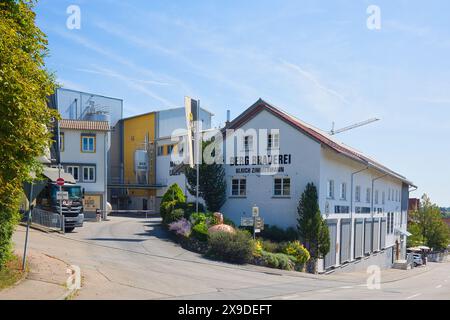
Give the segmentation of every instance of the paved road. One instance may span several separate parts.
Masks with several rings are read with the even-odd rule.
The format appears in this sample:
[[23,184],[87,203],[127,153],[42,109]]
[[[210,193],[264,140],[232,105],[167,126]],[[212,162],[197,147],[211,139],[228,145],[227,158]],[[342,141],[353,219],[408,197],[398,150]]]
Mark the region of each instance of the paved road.
[[[382,272],[381,290],[369,290],[366,285],[367,274],[359,273],[317,276],[252,266],[238,266],[207,260],[198,255],[185,250],[168,240],[157,218],[143,219],[112,217],[110,221],[99,223],[86,223],[84,227],[64,236],[57,234],[47,234],[36,231],[31,232],[30,245],[33,249],[61,259],[69,263],[80,267],[83,275],[83,286],[76,299],[271,299],[450,299],[450,262],[441,264],[430,264],[426,267],[408,271],[390,270]],[[14,237],[16,244],[22,246],[24,237],[24,229],[20,227]]]

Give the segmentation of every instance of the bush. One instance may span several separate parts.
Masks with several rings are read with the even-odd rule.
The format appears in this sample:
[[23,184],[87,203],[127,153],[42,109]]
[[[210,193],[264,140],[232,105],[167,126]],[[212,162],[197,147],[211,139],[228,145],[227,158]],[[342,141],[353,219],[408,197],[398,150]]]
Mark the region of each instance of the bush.
[[298,234],[296,229],[291,227],[284,229],[278,227],[274,225],[273,226],[269,226],[264,229],[260,234],[262,238],[270,240],[277,242],[290,241],[294,241],[298,239]]
[[183,193],[182,189],[176,184],[171,185],[163,196],[161,201],[160,210],[160,214],[164,222],[166,219],[166,215],[168,215],[172,210],[177,209],[183,209],[186,205],[186,198]]
[[235,233],[230,233],[218,232],[210,235],[208,242],[208,249],[207,256],[223,261],[232,263],[243,264],[249,262],[252,258],[254,250],[254,243],[249,233],[238,229]]
[[310,260],[310,254],[306,248],[298,241],[294,241],[287,244],[287,245],[284,249],[284,253],[285,253],[291,256],[295,257],[295,262],[300,265],[303,265]]
[[[186,203],[185,208],[185,216],[188,220],[190,217],[190,216],[196,212],[196,203],[194,202],[188,202],[190,203]],[[199,203],[199,212],[204,212],[205,210],[204,205],[201,203]]]
[[284,270],[294,270],[295,266],[294,262],[293,261],[295,258],[291,256],[281,253],[272,253],[263,251],[262,254],[262,260],[265,266],[273,268],[276,268]]
[[200,223],[204,223],[209,227],[215,225],[219,223],[219,220],[211,213],[194,213],[190,215],[190,220],[193,225],[196,225]]
[[235,223],[231,220],[225,217],[224,218],[224,224],[232,226],[233,228],[237,228],[236,227]]
[[262,246],[263,250],[267,252],[274,253],[281,252],[280,246],[279,244],[269,240],[263,240],[262,242]]
[[185,237],[189,237],[191,233],[191,223],[187,220],[184,218],[183,218],[179,220],[171,223],[170,225],[169,223],[169,230],[173,231],[177,234]]
[[184,210],[182,209],[173,209],[167,213],[166,214],[163,219],[164,221],[164,223],[169,224],[173,222],[177,221],[183,218],[184,218]]
[[205,222],[201,222],[193,226],[191,236],[200,241],[205,242],[208,240],[208,227],[206,223]]

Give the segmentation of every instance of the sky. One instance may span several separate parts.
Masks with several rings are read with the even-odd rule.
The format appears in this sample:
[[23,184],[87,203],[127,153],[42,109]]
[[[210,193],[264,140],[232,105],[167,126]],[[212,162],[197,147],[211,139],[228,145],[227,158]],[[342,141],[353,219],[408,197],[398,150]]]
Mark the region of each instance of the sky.
[[[374,117],[381,118],[378,122],[340,134],[338,139],[374,158],[413,181],[419,187],[410,197],[419,197],[426,192],[439,206],[450,206],[450,21],[450,1],[382,0],[339,0],[335,1],[263,0],[236,1],[232,0],[153,1],[143,0],[40,0],[36,8],[38,26],[47,34],[49,43],[47,67],[64,87],[124,99],[124,117],[152,111],[183,106],[184,96],[200,99],[202,107],[214,112],[213,126],[223,126],[228,109],[233,119],[260,98],[323,130],[330,130],[333,122],[339,128]],[[67,9],[71,4],[80,7],[80,29],[69,29],[66,23],[69,16]],[[371,14],[366,11],[371,4],[380,8],[380,29],[368,29],[367,21]]]

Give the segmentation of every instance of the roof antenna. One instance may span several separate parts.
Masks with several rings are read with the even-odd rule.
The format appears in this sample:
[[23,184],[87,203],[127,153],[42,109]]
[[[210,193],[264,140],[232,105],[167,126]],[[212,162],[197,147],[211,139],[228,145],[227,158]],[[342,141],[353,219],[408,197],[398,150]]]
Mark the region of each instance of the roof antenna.
[[381,119],[376,118],[372,118],[365,121],[353,124],[343,128],[335,130],[335,122],[332,123],[332,128],[330,132],[329,133],[330,135],[334,135],[348,131],[359,127],[367,125],[380,120]]

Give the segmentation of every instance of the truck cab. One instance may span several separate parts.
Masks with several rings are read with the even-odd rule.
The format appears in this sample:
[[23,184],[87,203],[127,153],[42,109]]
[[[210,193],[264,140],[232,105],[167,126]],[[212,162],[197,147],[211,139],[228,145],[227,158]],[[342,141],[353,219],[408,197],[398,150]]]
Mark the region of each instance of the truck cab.
[[[58,169],[50,168],[45,168],[44,175],[48,180],[43,190],[41,191],[36,200],[36,207],[54,213],[60,214],[62,208],[62,214],[64,217],[64,222],[65,232],[72,232],[77,227],[82,227],[84,220],[84,210],[83,205],[84,191],[76,182],[72,175],[64,172],[59,172]],[[56,180],[60,176],[64,178],[65,182],[61,187],[56,184]],[[60,188],[63,193],[67,195],[63,200],[58,200],[58,195]]]

